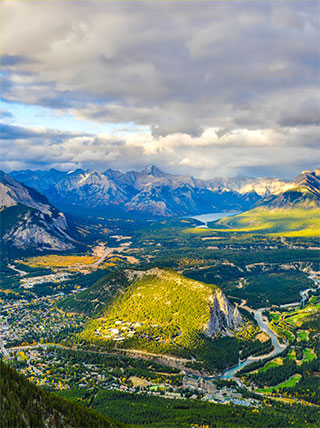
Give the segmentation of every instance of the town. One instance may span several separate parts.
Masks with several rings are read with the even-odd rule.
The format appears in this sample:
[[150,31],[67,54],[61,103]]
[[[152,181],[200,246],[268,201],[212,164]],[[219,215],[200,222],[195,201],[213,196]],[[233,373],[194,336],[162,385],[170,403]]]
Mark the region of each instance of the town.
[[[0,352],[7,362],[34,383],[42,386],[51,390],[69,390],[76,394],[80,391],[94,391],[101,389],[121,391],[158,396],[171,399],[182,399],[189,398],[225,404],[231,403],[246,406],[259,406],[260,402],[254,398],[242,397],[245,390],[241,390],[235,381],[220,381],[187,374],[183,371],[164,366],[157,367],[154,371],[147,362],[147,369],[140,369],[141,361],[126,357],[132,367],[128,368],[128,364],[117,360],[116,354],[110,356],[96,352],[88,351],[84,353],[81,349],[73,348],[59,344],[64,339],[79,331],[87,319],[83,314],[65,313],[57,308],[57,303],[65,296],[61,293],[57,295],[38,298],[31,301],[21,299],[12,301],[8,300],[1,308],[0,315]],[[119,328],[110,329],[110,336],[115,340],[121,339]],[[134,334],[134,326],[126,326],[127,334]],[[170,371],[166,375],[165,370]]]

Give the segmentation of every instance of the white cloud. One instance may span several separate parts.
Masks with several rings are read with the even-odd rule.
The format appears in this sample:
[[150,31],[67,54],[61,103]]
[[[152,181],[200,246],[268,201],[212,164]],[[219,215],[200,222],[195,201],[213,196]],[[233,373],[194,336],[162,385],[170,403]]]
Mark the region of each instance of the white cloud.
[[289,138],[281,132],[268,129],[260,131],[243,130],[227,132],[220,138],[217,129],[207,129],[199,136],[193,137],[187,134],[173,134],[162,137],[154,137],[150,132],[125,134],[121,136],[105,133],[97,136],[72,133],[58,133],[52,130],[26,129],[7,125],[3,133],[6,137],[1,141],[0,158],[5,160],[0,163],[0,167],[5,170],[31,168],[47,169],[53,166],[64,169],[77,168],[94,168],[102,170],[109,168],[125,170],[132,169],[141,169],[149,164],[154,164],[171,173],[192,174],[197,177],[208,178],[218,175],[228,175],[243,174],[258,166],[269,174],[274,170],[282,171],[281,176],[293,176],[305,167],[307,158],[310,167],[315,167],[320,160],[317,145],[313,144],[304,147],[296,142],[308,136],[309,141],[317,139],[316,128],[311,132],[309,128],[307,136],[305,129],[295,130]]

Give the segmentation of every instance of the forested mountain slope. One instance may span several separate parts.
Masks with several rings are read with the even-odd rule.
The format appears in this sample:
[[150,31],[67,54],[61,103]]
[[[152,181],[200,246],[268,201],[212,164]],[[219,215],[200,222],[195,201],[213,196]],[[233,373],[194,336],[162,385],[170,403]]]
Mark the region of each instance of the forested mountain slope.
[[25,377],[19,374],[12,368],[0,361],[0,402],[1,406],[0,419],[0,428],[7,428],[81,428],[124,428],[128,425],[111,421],[110,419],[80,404],[61,398],[50,392],[41,389],[27,380]]

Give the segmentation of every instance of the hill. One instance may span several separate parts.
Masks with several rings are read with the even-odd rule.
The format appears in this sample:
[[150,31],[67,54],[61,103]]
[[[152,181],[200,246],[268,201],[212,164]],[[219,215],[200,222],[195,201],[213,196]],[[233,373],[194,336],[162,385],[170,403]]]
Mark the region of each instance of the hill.
[[24,376],[19,374],[12,368],[0,361],[0,394],[1,398],[0,403],[1,410],[0,415],[0,424],[1,428],[26,427],[45,428],[90,428],[94,427],[99,428],[125,428],[127,425],[115,422],[93,410],[87,408],[80,404],[59,397],[50,392],[41,389],[28,381]]
[[232,217],[224,218],[214,223],[209,224],[210,228],[221,231],[236,232],[240,232],[258,234],[274,235],[286,237],[316,237],[320,236],[320,209],[298,209],[284,208],[272,209],[263,207],[259,207]]
[[75,242],[70,235],[70,230],[64,214],[57,209],[50,203],[46,197],[35,190],[19,182],[10,176],[0,170],[0,237],[5,246],[18,248],[23,250],[32,248],[39,250],[66,250],[74,247]]
[[[232,305],[221,290],[216,286],[189,279],[173,271],[166,269],[153,268],[146,271],[123,271],[121,279],[122,283],[122,289],[114,299],[107,298],[108,304],[100,306],[99,315],[87,323],[84,330],[80,335],[81,340],[106,348],[124,348],[145,350],[154,353],[169,354],[190,359],[194,356],[216,367],[223,368],[238,358],[238,342],[232,338],[243,325],[243,319],[237,308]],[[101,294],[97,293],[97,287],[91,297],[95,296],[94,301],[99,303],[109,294],[110,288],[114,287],[120,277],[116,274],[107,278]],[[87,290],[86,297],[90,297]],[[125,282],[123,275],[127,278]]]
[[120,271],[104,276],[87,289],[80,292],[59,302],[58,306],[66,312],[71,312],[82,313],[91,316],[97,316],[105,311],[108,305],[111,304],[115,297],[120,295],[127,290],[132,282],[137,279],[140,272],[131,270],[120,270]]

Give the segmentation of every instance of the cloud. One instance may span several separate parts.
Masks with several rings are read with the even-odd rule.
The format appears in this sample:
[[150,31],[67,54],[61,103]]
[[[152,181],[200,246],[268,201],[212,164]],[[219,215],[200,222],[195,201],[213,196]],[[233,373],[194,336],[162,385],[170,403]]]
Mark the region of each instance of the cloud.
[[[308,142],[317,139],[316,127],[312,130],[305,128],[298,131],[289,139],[282,132],[269,129],[256,131],[240,129],[227,132],[220,137],[218,128],[206,129],[199,137],[181,133],[172,134],[162,137],[154,137],[151,132],[135,132],[119,134],[103,133],[99,135],[59,132],[48,129],[26,128],[7,125],[0,128],[1,141],[0,152],[0,169],[8,170],[29,168],[34,169],[48,169],[53,167],[65,170],[77,168],[94,168],[102,171],[108,168],[124,170],[142,169],[149,164],[155,164],[169,173],[192,174],[197,177],[210,178],[215,176],[248,175],[252,174],[257,175],[259,170],[273,176],[275,170],[282,177],[292,177],[305,167],[314,168],[320,160],[317,145],[313,144],[303,147],[297,143],[302,138],[308,138]],[[282,146],[277,143],[284,139]]]
[[[210,171],[242,172],[254,162],[258,165],[269,165],[283,162],[284,174],[297,167],[294,157],[299,155],[317,139],[315,127],[319,124],[317,106],[313,99],[318,87],[319,63],[319,2],[310,2],[189,1],[182,5],[175,1],[49,1],[44,2],[3,0],[0,6],[3,18],[1,27],[3,78],[2,95],[6,101],[40,106],[68,113],[77,118],[105,124],[132,124],[149,128],[151,134],[131,133],[120,138],[113,136],[103,143],[103,137],[60,136],[67,163],[91,165],[109,162],[126,169],[159,160],[172,171],[176,162],[179,171],[191,171],[195,174],[208,175]],[[44,136],[43,145],[54,137]],[[208,132],[215,132],[215,138],[208,138]],[[83,151],[75,154],[77,143]],[[291,159],[293,167],[288,166],[287,159]],[[87,140],[86,150],[82,149]]]
[[281,126],[287,126],[291,127],[304,126],[312,125],[319,126],[320,122],[320,102],[319,98],[312,97],[306,100],[299,105],[290,111],[284,112],[279,122]]
[[9,67],[23,64],[30,63],[30,59],[23,55],[13,55],[5,54],[1,56],[1,66],[4,68],[9,68]]
[[0,118],[3,120],[9,121],[13,119],[13,115],[12,113],[7,111],[3,109],[0,109]]

